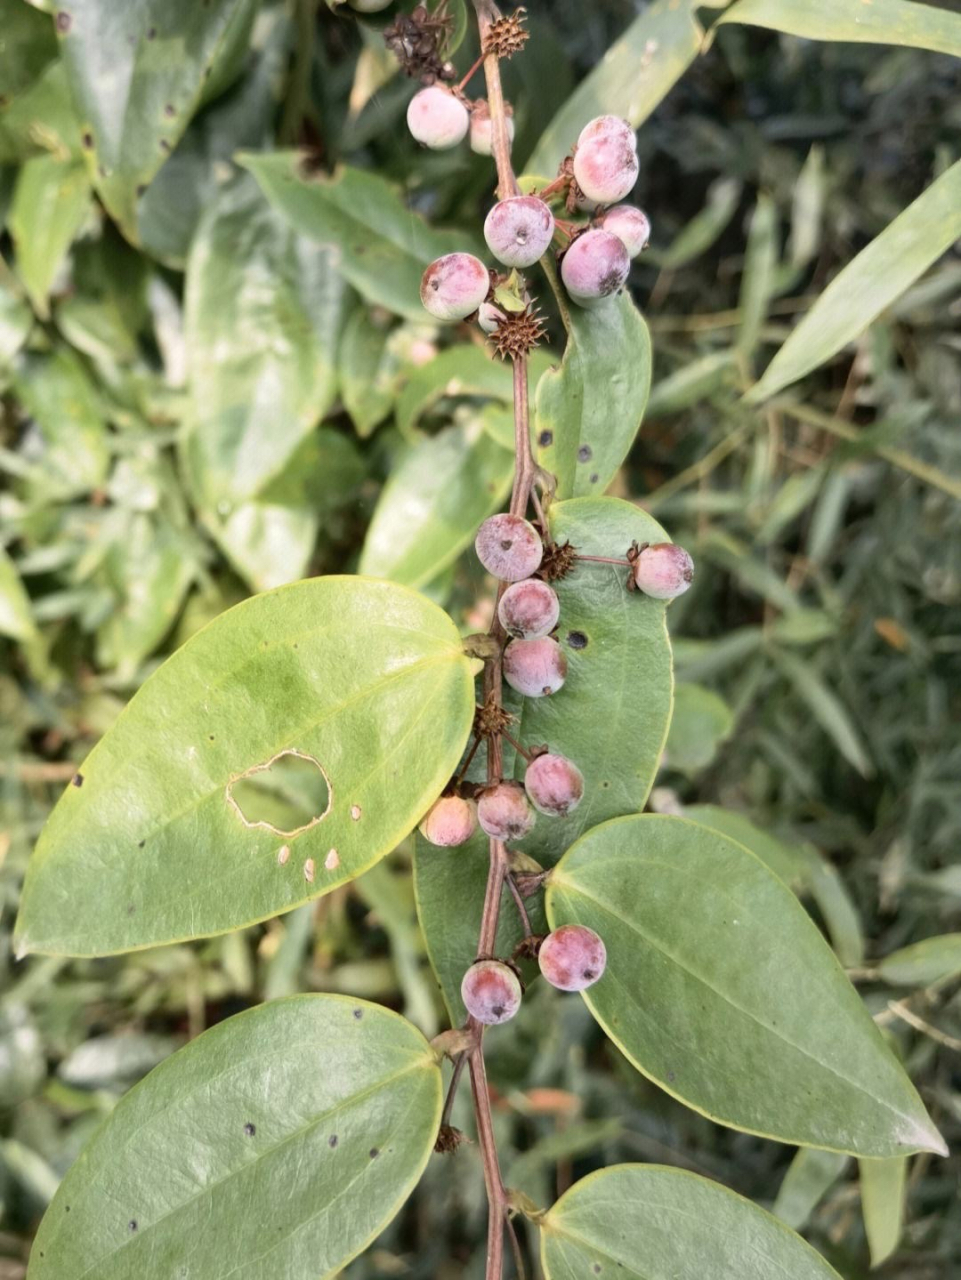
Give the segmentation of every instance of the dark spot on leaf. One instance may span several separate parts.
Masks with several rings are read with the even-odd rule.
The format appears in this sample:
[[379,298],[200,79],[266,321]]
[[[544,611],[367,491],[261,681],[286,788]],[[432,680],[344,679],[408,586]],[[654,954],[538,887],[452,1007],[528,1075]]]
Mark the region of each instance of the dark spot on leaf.
[[89,149],[93,148],[94,142],[93,134],[89,131],[85,131],[82,136],[82,144],[85,148]]
[[540,446],[545,448],[549,446],[553,443],[553,433],[549,430],[543,430],[538,437],[538,442]]
[[208,740],[212,742],[213,741],[215,741],[215,735],[211,734],[209,735],[208,736]]
[[369,1152],[370,1159],[376,1159],[380,1153],[378,1148],[372,1147]]
[[65,1205],[65,1212],[69,1213],[71,1210],[71,1206],[69,1205]]
[[667,1078],[668,1082],[674,1082],[675,1078],[675,1072],[672,1070],[667,1073]]
[[138,184],[136,188],[136,196],[141,197],[146,193],[147,189],[147,184]]
[[164,108],[164,115],[169,118],[171,118],[176,115],[176,110],[173,105],[168,103]]
[[66,34],[70,29],[72,22],[72,18],[70,14],[65,11],[59,11],[56,15],[55,22],[56,30],[62,34]]
[[568,646],[576,650],[581,650],[588,646],[588,638],[584,632],[573,630],[568,633],[566,638]]
[[592,1268],[593,1272],[597,1275],[601,1274],[602,1267],[600,1263],[595,1262]]
[[171,145],[169,141],[165,139],[160,139],[159,145],[161,150],[168,153],[171,149]]
[[6,94],[0,94],[0,108],[4,108],[8,105],[9,99]]
[[251,1121],[244,1124],[244,1134],[249,1137],[255,1136],[256,1132],[256,1127]]
[[363,1010],[359,1008],[355,1008],[353,1011],[353,1017],[358,1020],[363,1019]]
[[296,650],[300,647],[299,646],[297,642],[294,642],[292,646],[293,649]]
[[578,460],[582,462],[588,461],[592,458],[593,454],[592,448],[588,445],[582,445],[578,450]]
[[138,1224],[136,1220],[133,1219],[128,1222],[128,1228],[131,1232],[135,1232],[138,1228]]
[[142,849],[145,845],[145,840],[140,840],[137,847]]
[[126,912],[128,917],[133,915],[135,912],[135,905],[131,903],[127,905]]
[[336,1148],[338,1144],[338,1137],[335,1133],[329,1137],[328,1142],[329,1147],[332,1149]]
[[147,40],[151,41],[155,39],[157,35],[157,28],[150,28],[147,32],[146,36]]
[[98,174],[101,178],[107,178],[107,171],[103,164],[99,165],[97,170]]
[[71,783],[73,786],[78,788],[83,785],[84,779],[82,773],[78,772],[72,777]]
[[594,473],[589,477],[591,485],[597,483],[599,479],[599,475],[596,473]]

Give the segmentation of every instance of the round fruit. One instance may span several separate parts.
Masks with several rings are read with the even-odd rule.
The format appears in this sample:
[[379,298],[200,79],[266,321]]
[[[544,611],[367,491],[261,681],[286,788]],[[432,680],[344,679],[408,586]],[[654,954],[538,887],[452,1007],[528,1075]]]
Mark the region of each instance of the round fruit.
[[411,133],[418,142],[431,149],[445,149],[457,145],[467,134],[470,123],[470,115],[466,106],[448,88],[435,84],[419,91],[410,101],[407,111],[407,122]]
[[548,584],[539,579],[526,579],[509,586],[500,599],[498,613],[501,624],[510,636],[521,639],[532,639],[547,635],[556,626],[559,615],[559,603],[557,595]]
[[492,303],[481,303],[478,313],[478,324],[485,333],[492,334],[496,332],[502,322],[506,317],[505,313]]
[[448,321],[462,320],[477,310],[490,290],[490,274],[480,259],[468,253],[452,253],[435,260],[423,274],[420,293],[422,303],[427,311],[437,319]]
[[506,582],[515,582],[531,576],[539,567],[543,554],[543,544],[534,526],[521,517],[502,512],[485,520],[480,527],[475,540],[475,548],[482,565],[494,576]]
[[516,691],[527,697],[548,696],[556,692],[563,686],[567,670],[567,659],[557,642],[548,636],[535,639],[525,640],[515,639],[508,644],[503,654],[503,672],[505,680]]
[[565,816],[573,811],[581,801],[584,791],[584,779],[580,770],[570,760],[560,755],[546,753],[532,759],[525,772],[524,785],[528,796],[535,809],[548,816]]
[[[470,145],[473,152],[480,155],[491,156],[493,147],[492,138],[493,131],[487,99],[479,99],[472,103],[470,123]],[[505,104],[508,139],[512,144],[515,134],[515,127],[513,117],[513,110],[510,104]]]
[[536,263],[549,247],[554,231],[554,217],[546,203],[534,196],[518,196],[499,201],[488,213],[484,226],[484,235],[491,252],[504,265],[514,268],[526,268]]
[[471,837],[477,826],[476,804],[471,800],[467,800],[457,796],[445,796],[437,800],[421,823],[419,829],[421,833],[431,844],[442,847],[454,847],[463,844]]
[[574,240],[562,259],[561,274],[565,287],[573,300],[585,307],[595,306],[624,286],[630,269],[630,257],[624,244],[617,236],[607,230],[595,229],[583,233]]
[[521,984],[515,972],[506,964],[493,960],[478,960],[467,970],[462,980],[461,993],[464,1004],[471,1017],[485,1025],[496,1025],[506,1022],[515,1016],[520,1006],[522,995]]
[[674,543],[658,543],[644,548],[634,561],[633,570],[635,583],[644,593],[656,599],[667,600],[675,598],[688,590],[693,579],[694,563],[688,552]]
[[521,785],[511,781],[502,781],[483,792],[478,801],[478,820],[483,831],[495,839],[506,841],[516,841],[527,835],[534,826],[536,815]]
[[541,944],[538,954],[538,963],[543,975],[551,985],[563,991],[581,991],[593,985],[602,976],[606,966],[606,948],[601,938],[592,929],[578,925],[565,925],[552,932]]
[[632,189],[637,181],[639,166],[636,151],[636,138],[628,122],[613,116],[601,116],[592,121],[580,132],[573,160],[574,177],[584,195],[600,204],[612,204],[624,198]]
[[603,229],[612,233],[621,240],[631,258],[637,257],[649,245],[651,226],[647,215],[640,209],[630,205],[617,205],[609,209],[598,218],[597,225]]

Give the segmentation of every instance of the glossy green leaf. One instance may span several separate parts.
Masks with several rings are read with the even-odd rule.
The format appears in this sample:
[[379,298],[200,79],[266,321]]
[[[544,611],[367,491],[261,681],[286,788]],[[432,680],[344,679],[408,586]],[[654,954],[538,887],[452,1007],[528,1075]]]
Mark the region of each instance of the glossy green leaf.
[[900,986],[923,987],[955,976],[961,972],[961,933],[952,933],[926,939],[898,950],[883,958],[877,966],[879,976],[886,982]]
[[807,885],[807,865],[803,855],[797,847],[780,840],[754,824],[743,813],[717,805],[685,805],[684,816],[704,827],[714,830],[747,848],[792,889],[799,893]]
[[52,24],[49,18],[37,12],[21,0],[0,0],[0,29],[2,36],[0,43],[0,82],[3,86],[4,104],[27,88],[57,55],[57,45]]
[[859,1161],[859,1169],[862,1210],[869,1247],[872,1268],[879,1266],[896,1251],[904,1226],[906,1199],[907,1158],[902,1157],[886,1160],[863,1159]]
[[637,1068],[683,1102],[720,1123],[794,1144],[885,1157],[920,1150],[946,1150],[920,1099],[813,922],[780,879],[742,846],[687,819],[650,815],[610,821],[580,839],[550,876],[546,906],[552,927],[573,921],[590,926],[604,938],[608,954],[607,971],[584,997],[600,1023]]
[[261,1005],[215,1026],[161,1064],[123,1098],[70,1169],[41,1224],[30,1258],[29,1280],[130,1280],[161,1280],[192,1276],[209,1280],[259,1280],[262,1276],[332,1277],[390,1222],[418,1181],[433,1148],[441,1109],[441,1074],[428,1044],[411,1023],[376,1005],[332,995],[300,995]]
[[[63,62],[58,59],[47,65],[36,79],[0,109],[0,163],[16,163],[45,152],[52,153],[61,160],[69,156],[79,159],[81,152],[81,139],[79,123],[76,116]],[[22,0],[7,0],[22,11],[26,7]],[[4,74],[0,72],[0,84]]]
[[203,5],[190,0],[127,0],[118,6],[109,0],[71,0],[66,21],[57,24],[70,85],[84,134],[84,148],[92,180],[104,204],[130,240],[137,242],[136,201],[181,138],[200,101],[221,50],[234,38],[239,17],[252,11],[258,0],[211,0]]
[[524,167],[525,171],[552,174],[572,147],[585,123],[597,115],[610,113],[629,119],[635,129],[647,119],[693,61],[699,50],[703,33],[695,16],[696,0],[655,0],[625,31],[582,82],[550,123]]
[[[582,832],[611,817],[642,811],[658,768],[671,714],[673,685],[672,664],[663,603],[626,589],[627,568],[582,562],[565,578],[554,584],[561,604],[557,638],[568,660],[568,673],[562,692],[553,698],[525,699],[521,709],[520,738],[524,744],[548,743],[551,750],[567,756],[577,764],[585,778],[585,795],[576,810],[563,820],[542,816],[520,847],[542,862],[554,862]],[[552,504],[549,517],[552,536],[559,543],[569,542],[583,554],[623,556],[633,541],[666,541],[667,535],[651,517],[630,503],[614,498],[585,498]]]
[[723,741],[730,733],[734,724],[733,713],[720,696],[703,686],[690,683],[678,683],[675,688],[674,705],[665,752],[665,763],[671,768],[687,771],[696,772],[708,766],[715,757]]
[[[214,619],[150,677],[88,758],[48,819],[28,869],[17,930],[19,950],[92,955],[221,932],[285,911],[356,877],[392,849],[413,827],[453,772],[469,732],[474,709],[473,663],[463,655],[459,636],[450,618],[424,598],[393,584],[348,576],[303,581],[250,599]],[[332,797],[324,813],[294,832],[250,824],[232,796],[239,779],[266,767],[284,752],[296,752],[322,767]]]
[[336,346],[342,318],[343,286],[330,252],[295,234],[248,178],[225,191],[205,216],[192,246],[187,275],[185,303],[185,337],[188,356],[189,420],[184,444],[191,480],[203,508],[225,515],[236,505],[259,494],[287,465],[295,451],[333,402],[336,391]]
[[83,362],[67,348],[58,348],[49,355],[22,354],[14,368],[14,387],[23,405],[35,422],[42,441],[39,459],[43,464],[43,485],[60,496],[99,488],[106,479],[109,462],[109,443],[100,395]]
[[50,290],[70,246],[85,221],[91,206],[90,185],[82,162],[42,156],[27,160],[19,171],[8,220],[16,251],[17,272],[38,315],[45,320],[49,315],[48,298]]
[[582,1280],[590,1276],[636,1280],[771,1280],[840,1280],[836,1273],[814,1249],[772,1215],[714,1181],[678,1169],[654,1165],[619,1165],[590,1174],[570,1188],[541,1220],[541,1257],[546,1280]]
[[14,564],[4,549],[0,546],[0,635],[21,641],[32,641],[36,636],[36,628],[31,611],[30,601]]
[[375,321],[366,308],[358,306],[345,325],[338,353],[338,377],[343,403],[359,435],[366,439],[388,415],[394,404],[401,365],[399,357],[390,347],[390,330],[388,324]]
[[261,155],[245,154],[238,159],[254,175],[268,199],[299,233],[337,249],[339,270],[367,301],[385,306],[394,313],[417,320],[426,318],[419,299],[420,280],[426,265],[445,253],[473,248],[462,233],[437,231],[405,205],[396,189],[375,173],[344,167],[333,177],[305,174],[302,156],[291,151]]
[[22,297],[11,276],[0,268],[0,371],[6,369],[26,341],[33,324],[33,315],[29,306]]
[[849,1157],[843,1154],[811,1148],[799,1148],[782,1180],[771,1211],[794,1230],[799,1230],[807,1224],[813,1211],[827,1192],[841,1176],[849,1163]]
[[561,293],[556,294],[569,339],[561,365],[540,377],[534,401],[534,435],[538,463],[557,477],[559,498],[599,495],[606,489],[623,463],[635,439],[646,405],[651,382],[651,345],[647,325],[626,292],[590,311],[569,304]]
[[961,57],[961,15],[919,0],[815,0],[738,0],[718,19],[718,23],[737,23],[758,26],[813,40],[862,42],[921,48]]
[[482,416],[471,414],[465,422],[447,427],[410,448],[393,469],[373,515],[362,550],[359,572],[377,577],[386,577],[413,587],[428,583],[472,542],[479,524],[501,506],[510,488],[514,467],[513,453],[500,445],[484,428]]
[[[961,236],[961,161],[957,162],[938,178],[835,277],[787,339],[747,398],[751,404],[761,402],[827,361],[857,337]],[[858,4],[861,14],[869,14],[873,8]],[[961,16],[950,19],[961,29]]]

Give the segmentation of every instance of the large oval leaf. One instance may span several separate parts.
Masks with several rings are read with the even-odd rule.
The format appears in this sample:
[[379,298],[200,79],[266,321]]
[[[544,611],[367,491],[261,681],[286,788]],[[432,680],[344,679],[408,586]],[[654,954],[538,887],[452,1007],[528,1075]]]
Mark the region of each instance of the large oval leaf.
[[[585,776],[585,795],[577,809],[565,819],[540,818],[521,847],[542,862],[553,862],[585,831],[606,819],[643,810],[659,764],[671,716],[673,675],[664,604],[626,589],[627,568],[580,562],[567,577],[554,584],[561,604],[557,637],[569,662],[565,688],[556,697],[524,700],[519,731],[524,745],[549,744],[551,750],[572,758]],[[582,554],[623,556],[633,541],[665,541],[668,536],[650,516],[628,502],[611,498],[584,498],[551,505],[550,528],[555,541],[572,543]],[[524,762],[518,761],[517,776],[522,776]]]
[[[19,950],[88,955],[101,954],[225,931],[290,909],[355,877],[392,849],[413,827],[454,771],[471,726],[474,703],[472,669],[451,619],[427,599],[394,584],[346,576],[298,582],[244,602],[220,616],[189,641],[147,681],[86,761],[48,820],[28,870],[17,928]],[[246,823],[232,795],[238,781],[287,750],[307,756],[324,769],[331,796],[326,813],[294,833]]]
[[68,250],[88,215],[92,199],[90,185],[82,163],[53,156],[40,156],[26,161],[19,172],[8,217],[8,225],[15,244],[17,272],[38,315],[45,320],[49,318],[48,296]]
[[646,323],[626,293],[600,307],[589,311],[570,305],[559,291],[557,297],[569,338],[561,366],[545,373],[537,384],[535,399],[535,442],[539,464],[557,477],[557,497],[566,498],[600,494],[607,488],[627,456],[639,428],[651,384],[651,343]]
[[682,1170],[653,1165],[620,1165],[594,1173],[578,1182],[563,1195],[541,1221],[542,1238],[541,1253],[546,1280],[581,1280],[590,1276],[643,1280],[716,1280],[840,1280],[835,1271],[812,1247],[769,1213],[717,1183]]
[[639,1069],[685,1103],[723,1124],[787,1142],[871,1156],[891,1156],[919,1150],[947,1151],[919,1098],[818,930],[784,884],[744,847],[683,818],[650,815],[613,821],[591,831],[574,846],[551,875],[546,905],[552,927],[574,921],[593,927],[604,939],[608,950],[608,971],[585,996],[599,1022]]
[[166,1060],[125,1096],[67,1174],[43,1220],[31,1254],[29,1280],[175,1280],[261,1280],[265,1277],[330,1277],[365,1247],[394,1216],[418,1180],[435,1141],[441,1105],[441,1074],[425,1038],[400,1016],[374,1005],[329,995],[306,995],[274,1001],[221,1023]]

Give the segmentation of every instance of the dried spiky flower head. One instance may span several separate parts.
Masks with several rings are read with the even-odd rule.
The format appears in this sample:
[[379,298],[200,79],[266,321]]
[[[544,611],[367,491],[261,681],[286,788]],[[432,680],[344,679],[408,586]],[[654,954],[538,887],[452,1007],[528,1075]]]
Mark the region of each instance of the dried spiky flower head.
[[520,6],[510,15],[499,18],[490,25],[483,46],[484,55],[493,54],[500,58],[510,59],[513,54],[522,50],[530,36],[530,32],[524,29],[524,23],[526,19],[526,10]]
[[534,310],[533,305],[528,305],[523,311],[505,314],[489,337],[501,359],[515,358],[525,355],[540,343],[546,333],[546,328],[540,314]]
[[577,559],[576,548],[568,541],[563,544],[553,543],[545,543],[543,556],[538,575],[548,582],[556,581],[564,578],[570,573]]
[[383,32],[385,42],[395,55],[408,76],[419,79],[425,84],[431,84],[438,80],[452,81],[457,78],[456,68],[445,57],[454,26],[453,16],[448,12],[446,3],[440,3],[432,13],[425,5],[419,5],[409,14],[401,12]]

